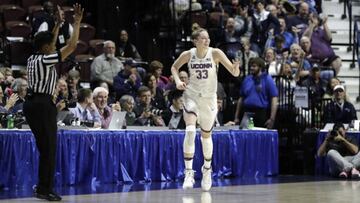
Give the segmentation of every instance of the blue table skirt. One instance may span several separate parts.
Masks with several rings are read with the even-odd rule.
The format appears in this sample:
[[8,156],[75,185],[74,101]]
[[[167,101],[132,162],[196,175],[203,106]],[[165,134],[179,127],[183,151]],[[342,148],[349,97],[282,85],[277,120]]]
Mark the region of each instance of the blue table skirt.
[[[328,164],[325,157],[319,157],[316,155],[315,169],[315,173],[318,175],[329,175],[329,169]],[[324,131],[320,131],[317,140],[317,147],[316,149],[318,150],[320,146],[323,142],[328,132]],[[346,132],[346,136],[350,136],[355,138],[359,141],[358,146],[360,146],[360,132]]]
[[[182,144],[183,144],[184,131],[104,131],[59,130],[58,135],[55,180],[56,185],[61,185],[113,183],[138,181],[172,181],[182,178],[184,168]],[[228,131],[214,131],[213,136],[214,145],[213,166],[214,177],[234,176],[247,177],[278,175],[278,135],[276,131],[252,131],[230,130]],[[5,130],[0,132],[0,184],[7,186],[31,186],[37,182],[38,154],[34,138],[31,131]],[[196,178],[200,178],[203,161],[199,131],[196,138],[196,150],[194,158],[194,170],[197,171]]]

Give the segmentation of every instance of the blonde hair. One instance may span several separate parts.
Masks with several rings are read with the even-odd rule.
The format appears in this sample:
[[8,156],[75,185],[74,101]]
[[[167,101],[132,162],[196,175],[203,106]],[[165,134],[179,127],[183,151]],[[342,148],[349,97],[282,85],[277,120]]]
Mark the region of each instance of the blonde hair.
[[196,30],[192,32],[191,39],[194,40],[198,38],[201,32],[206,31],[207,33],[207,30],[203,28],[200,28],[196,29]]

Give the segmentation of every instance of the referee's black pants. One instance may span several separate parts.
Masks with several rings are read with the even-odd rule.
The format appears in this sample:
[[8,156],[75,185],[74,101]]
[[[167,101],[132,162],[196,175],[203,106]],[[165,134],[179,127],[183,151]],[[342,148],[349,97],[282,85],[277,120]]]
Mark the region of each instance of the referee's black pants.
[[56,107],[52,100],[51,96],[46,94],[34,94],[27,97],[23,106],[23,111],[31,130],[35,137],[37,146],[39,153],[38,183],[37,188],[37,192],[43,193],[47,193],[52,191],[54,177],[55,165],[56,151],[57,129],[57,124],[56,120],[57,112]]

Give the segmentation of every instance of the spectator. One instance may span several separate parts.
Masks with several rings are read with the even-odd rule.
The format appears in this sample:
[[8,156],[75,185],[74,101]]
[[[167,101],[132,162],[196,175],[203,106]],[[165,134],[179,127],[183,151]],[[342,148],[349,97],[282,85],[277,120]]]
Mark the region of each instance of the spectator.
[[2,85],[2,88],[5,95],[9,97],[12,94],[13,90],[11,89],[11,85],[14,81],[15,80],[12,74],[12,72],[11,68],[6,67],[2,67],[0,72],[1,72],[4,77],[4,79],[1,85]]
[[160,88],[157,86],[157,82],[155,76],[151,74],[148,74],[145,78],[143,82],[143,85],[147,86],[151,91],[152,98],[151,99],[151,105],[159,109],[164,110],[166,107],[166,102],[164,96],[164,91]]
[[2,88],[0,88],[0,113],[7,113],[9,112],[9,108],[10,110],[15,104],[19,98],[17,94],[15,93],[14,93],[9,97],[7,98],[9,99],[6,99],[4,94]]
[[101,128],[105,129],[109,128],[109,125],[111,121],[113,111],[120,111],[120,104],[118,103],[113,104],[112,107],[108,106],[108,97],[109,93],[108,90],[102,87],[98,87],[94,89],[93,94],[93,99],[98,111],[100,115],[101,121]]
[[[32,27],[33,33],[34,35],[39,32],[44,31],[52,31],[55,25],[55,16],[56,9],[54,4],[50,1],[45,1],[43,5],[44,9],[44,13],[43,11],[37,18],[35,18],[33,24],[32,22]],[[68,40],[72,34],[73,32],[73,28],[71,24],[65,21],[64,12],[63,10],[59,9],[60,14],[62,21],[59,29],[59,33],[57,38],[56,45],[57,50],[65,46]]]
[[167,84],[169,79],[166,77],[162,75],[163,68],[163,64],[159,61],[155,60],[151,62],[149,66],[150,72],[152,74],[155,76],[157,84],[157,86],[163,90],[165,90],[165,88]]
[[171,129],[185,129],[186,126],[183,117],[183,107],[184,101],[182,95],[182,91],[178,90],[174,90],[170,92],[168,97],[171,104],[170,108],[164,111],[163,116],[164,121],[167,127],[168,126],[170,130]]
[[[69,95],[68,86],[65,80],[61,78],[59,80],[58,78],[56,89],[56,99],[55,101],[58,112],[63,110],[67,110],[69,106]],[[74,104],[76,105],[76,101],[75,100]]]
[[292,71],[294,77],[296,81],[302,80],[306,78],[309,75],[311,67],[312,67],[308,60],[305,58],[305,54],[304,52],[298,44],[292,44],[290,48],[290,57],[288,61],[290,64]]
[[14,105],[10,110],[11,114],[12,113],[22,112],[23,108],[23,103],[25,102],[25,98],[27,93],[28,82],[25,79],[21,78],[16,78],[11,86],[13,93],[16,93],[18,97],[18,99]]
[[134,98],[130,95],[123,95],[120,99],[120,103],[121,109],[122,111],[126,111],[126,115],[125,117],[126,121],[126,125],[129,126],[130,126],[134,125],[136,118],[136,116],[133,110],[134,110],[135,102]]
[[115,43],[111,41],[105,41],[104,44],[104,53],[100,55],[95,58],[91,65],[91,80],[97,87],[100,82],[106,82],[110,88],[111,89],[113,85],[113,78],[124,68],[123,65],[120,60],[115,57]]
[[70,103],[76,102],[78,98],[78,91],[80,87],[79,83],[80,77],[80,73],[79,71],[75,69],[71,69],[68,74],[66,81],[67,81],[69,94],[68,101],[69,99]]
[[334,95],[334,91],[333,91],[335,86],[337,85],[341,85],[341,82],[339,78],[335,77],[331,78],[327,85],[325,93],[323,97],[325,99],[333,99]]
[[249,38],[245,37],[244,36],[241,40],[242,46],[244,48],[236,53],[235,60],[241,61],[240,62],[242,68],[241,73],[240,72],[241,77],[245,76],[249,74],[249,67],[248,65],[251,58],[255,58],[258,57],[258,53],[251,50],[250,51],[251,44]]
[[[218,82],[217,89],[217,110],[218,108],[217,116],[215,122],[215,126],[220,126],[224,125],[224,111],[226,107],[226,98],[227,96],[223,86],[220,82]],[[234,124],[231,120],[231,124],[229,123],[225,125],[230,125]]]
[[299,4],[298,10],[298,14],[294,16],[289,17],[287,21],[288,29],[289,30],[293,30],[294,28],[292,27],[294,27],[300,30],[300,35],[302,35],[302,34],[308,26],[309,16],[309,7],[308,3],[304,2],[303,2]]
[[[234,18],[230,17],[229,17],[226,22],[225,29],[220,28],[223,30],[220,32],[220,36],[218,37],[220,45],[222,43],[240,42],[241,39],[240,39],[243,34],[247,31],[247,24],[245,24],[243,30],[236,30],[235,27],[236,22]],[[225,53],[228,54],[230,53]]]
[[152,98],[150,89],[149,88],[145,86],[141,86],[138,91],[138,102],[134,108],[134,111],[137,118],[135,122],[135,125],[146,126],[163,126],[165,125],[163,121],[162,122],[157,118],[161,118],[162,110],[156,108],[151,105],[151,98]]
[[122,95],[129,94],[135,97],[139,88],[141,84],[141,79],[137,72],[135,65],[132,60],[126,60],[124,63],[124,69],[117,74],[114,78],[114,88],[116,95],[117,99],[121,97]]
[[69,111],[74,114],[74,116],[80,120],[82,122],[92,122],[94,123],[93,127],[98,128],[96,127],[101,127],[101,117],[96,106],[93,101],[93,97],[91,89],[87,89],[83,88],[85,89],[80,89],[78,93],[78,101],[75,108],[69,108]]
[[264,70],[265,66],[265,62],[260,58],[254,58],[249,61],[251,75],[246,76],[241,86],[240,91],[240,97],[237,104],[235,115],[235,123],[239,123],[240,120],[245,112],[254,112],[254,122],[255,126],[260,127],[273,128],[276,116],[277,109],[278,95],[278,91],[272,78]]
[[321,109],[321,102],[322,98],[325,93],[326,87],[328,82],[320,78],[320,69],[317,67],[313,67],[310,72],[310,75],[304,80],[300,82],[300,85],[308,88],[309,89],[309,93],[312,104],[313,105],[319,109]]
[[265,55],[265,61],[267,69],[268,74],[272,76],[275,76],[279,75],[281,67],[281,61],[279,61],[277,60],[275,50],[272,48],[267,48],[264,53]]
[[265,1],[263,0],[256,0],[254,4],[255,8],[255,10],[252,18],[253,32],[250,39],[252,48],[251,49],[259,54],[263,53],[264,48],[268,35],[269,30],[273,29],[275,33],[279,33],[279,29],[280,25],[277,16],[273,16],[270,12],[265,10]]
[[345,178],[351,177],[352,179],[356,179],[360,178],[360,174],[358,170],[360,166],[360,159],[359,150],[357,144],[358,143],[355,138],[346,136],[346,132],[343,123],[336,123],[334,126],[332,131],[328,133],[325,139],[319,148],[317,152],[318,156],[326,156],[329,166],[329,171],[331,175],[336,177]]
[[309,27],[305,31],[301,40],[301,45],[303,49],[306,53],[307,58],[309,59],[312,64],[317,64],[321,66],[331,67],[335,72],[335,76],[339,73],[341,66],[341,60],[339,56],[335,55],[335,53],[331,46],[332,36],[331,32],[327,24],[327,16],[322,19],[316,15],[311,15],[309,22],[310,22]]
[[248,5],[240,5],[239,7],[238,5],[237,11],[234,17],[235,23],[235,30],[239,32],[241,31],[245,31],[244,36],[249,37],[251,36],[252,32],[252,22],[251,17],[248,16]]
[[356,120],[357,120],[356,110],[355,109],[353,105],[353,104],[346,100],[346,94],[344,86],[340,85],[336,85],[334,88],[334,100],[326,105],[324,111],[324,119],[323,119],[325,123],[335,123],[339,122],[344,123],[351,123],[351,121]]
[[[299,39],[298,34],[300,30],[295,27],[292,27],[292,32],[287,31],[287,29],[286,22],[284,17],[278,17],[279,22],[280,26],[280,33],[276,34],[272,33],[270,34],[267,43],[267,47],[276,47],[278,53],[283,49],[289,49],[291,45],[295,43],[297,44],[299,43]],[[283,42],[280,47],[274,42],[276,42],[274,36],[281,36],[283,40]]]
[[128,32],[125,30],[121,30],[120,33],[120,39],[117,54],[119,57],[126,58],[135,59],[133,60],[141,61],[142,59],[142,58],[137,49],[133,44],[129,42]]

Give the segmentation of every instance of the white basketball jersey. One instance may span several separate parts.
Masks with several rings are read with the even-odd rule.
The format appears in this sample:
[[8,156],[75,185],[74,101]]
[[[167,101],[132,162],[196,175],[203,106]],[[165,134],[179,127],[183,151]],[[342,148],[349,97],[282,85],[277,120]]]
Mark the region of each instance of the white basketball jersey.
[[188,88],[189,93],[194,93],[197,95],[204,97],[216,97],[217,89],[217,66],[213,59],[212,54],[212,49],[210,46],[205,57],[201,59],[196,56],[196,48],[190,49],[191,56],[188,64],[188,68],[190,77],[189,81]]

